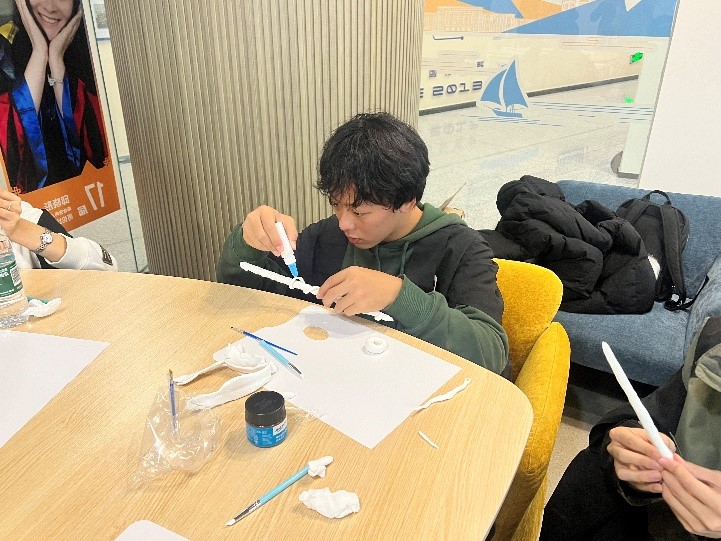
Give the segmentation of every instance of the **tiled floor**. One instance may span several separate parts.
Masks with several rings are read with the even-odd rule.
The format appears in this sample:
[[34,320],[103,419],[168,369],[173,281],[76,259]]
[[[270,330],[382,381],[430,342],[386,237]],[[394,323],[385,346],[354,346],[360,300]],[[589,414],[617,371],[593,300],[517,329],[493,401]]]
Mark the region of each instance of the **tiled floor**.
[[[635,91],[636,81],[615,84],[532,98],[523,119],[498,120],[487,109],[470,108],[420,116],[419,131],[429,148],[431,167],[424,200],[437,205],[461,188],[450,206],[465,210],[467,224],[478,229],[495,227],[499,217],[495,204],[495,196],[502,185],[528,173],[549,180],[574,179],[635,186],[638,181],[619,177],[612,171],[611,162],[624,148],[629,123],[650,123],[651,110],[624,103]],[[577,451],[586,446],[588,429],[606,411],[620,403],[613,380],[573,367],[564,416],[549,473],[549,496],[566,466]],[[98,240],[119,259],[121,270],[134,272],[146,269],[146,257],[130,163],[121,164],[123,210],[72,232]]]

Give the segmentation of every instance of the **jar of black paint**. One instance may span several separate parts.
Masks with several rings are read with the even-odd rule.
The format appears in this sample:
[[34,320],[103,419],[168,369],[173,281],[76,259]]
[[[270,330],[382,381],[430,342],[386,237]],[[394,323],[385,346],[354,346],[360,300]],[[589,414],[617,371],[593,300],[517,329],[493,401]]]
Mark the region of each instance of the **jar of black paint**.
[[280,393],[273,391],[260,391],[253,394],[245,401],[246,434],[249,441],[255,446],[265,448],[277,445],[287,437],[287,418],[284,398]]

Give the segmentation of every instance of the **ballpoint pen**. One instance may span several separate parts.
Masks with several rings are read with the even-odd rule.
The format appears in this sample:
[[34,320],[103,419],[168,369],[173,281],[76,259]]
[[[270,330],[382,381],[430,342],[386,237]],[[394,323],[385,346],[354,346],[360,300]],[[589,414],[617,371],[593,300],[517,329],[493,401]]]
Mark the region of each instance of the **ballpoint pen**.
[[301,378],[303,378],[302,374],[296,366],[294,365],[270,344],[264,340],[259,340],[259,344],[280,363],[288,368]]
[[281,350],[285,352],[293,355],[297,355],[297,353],[276,344],[244,330],[231,326],[231,329],[244,335],[254,339],[260,342],[264,342],[272,346],[277,349]]
[[275,224],[283,246],[283,249],[280,255],[288,267],[293,277],[298,278],[298,273],[296,263],[296,259],[288,237],[282,222],[276,222]]

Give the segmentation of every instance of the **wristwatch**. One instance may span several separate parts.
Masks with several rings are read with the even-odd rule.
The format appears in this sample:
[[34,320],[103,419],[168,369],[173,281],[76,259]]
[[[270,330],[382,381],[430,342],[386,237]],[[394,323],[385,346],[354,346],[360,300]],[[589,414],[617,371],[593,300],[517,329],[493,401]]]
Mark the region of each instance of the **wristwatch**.
[[40,244],[37,249],[33,251],[38,254],[42,253],[53,240],[53,238],[50,230],[46,228],[44,232],[40,236]]

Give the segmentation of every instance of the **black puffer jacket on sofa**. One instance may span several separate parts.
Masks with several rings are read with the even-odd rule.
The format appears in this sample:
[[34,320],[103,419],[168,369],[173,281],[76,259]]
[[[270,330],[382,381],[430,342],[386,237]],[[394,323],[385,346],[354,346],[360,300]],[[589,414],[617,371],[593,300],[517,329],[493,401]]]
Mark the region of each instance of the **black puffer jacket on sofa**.
[[597,202],[588,200],[576,206],[567,203],[558,185],[526,174],[520,180],[507,183],[498,192],[497,205],[501,218],[494,231],[481,230],[497,257],[532,262],[553,270],[563,282],[564,292],[561,309],[568,312],[608,314],[644,313],[650,310],[654,303],[655,277],[642,240],[631,224]]

